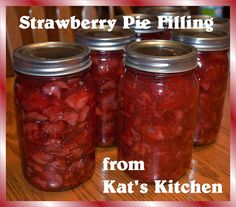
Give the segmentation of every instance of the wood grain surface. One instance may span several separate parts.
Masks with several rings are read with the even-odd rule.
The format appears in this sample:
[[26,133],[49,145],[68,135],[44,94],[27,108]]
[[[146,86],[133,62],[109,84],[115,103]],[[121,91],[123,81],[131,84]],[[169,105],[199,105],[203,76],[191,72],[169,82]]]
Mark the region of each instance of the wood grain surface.
[[180,179],[180,183],[186,183],[193,179],[200,183],[222,183],[223,187],[223,194],[163,194],[154,194],[154,185],[149,185],[149,190],[147,194],[143,194],[139,193],[138,189],[134,188],[135,192],[132,194],[103,194],[103,180],[115,180],[121,183],[128,183],[133,180],[127,176],[124,172],[116,171],[102,171],[102,161],[104,157],[109,156],[115,161],[118,153],[116,148],[97,149],[96,154],[96,167],[93,176],[86,182],[77,188],[63,192],[43,192],[35,189],[28,184],[24,178],[21,171],[18,144],[16,130],[15,116],[13,100],[13,88],[14,78],[8,78],[7,81],[7,152],[7,199],[17,201],[21,200],[38,201],[73,201],[86,200],[93,201],[97,200],[104,201],[118,200],[149,201],[167,200],[171,201],[176,200],[200,200],[204,201],[219,200],[229,200],[230,180],[230,151],[229,114],[229,86],[227,93],[224,108],[224,114],[220,131],[216,142],[210,145],[203,147],[197,147],[193,148],[192,166],[185,176]]

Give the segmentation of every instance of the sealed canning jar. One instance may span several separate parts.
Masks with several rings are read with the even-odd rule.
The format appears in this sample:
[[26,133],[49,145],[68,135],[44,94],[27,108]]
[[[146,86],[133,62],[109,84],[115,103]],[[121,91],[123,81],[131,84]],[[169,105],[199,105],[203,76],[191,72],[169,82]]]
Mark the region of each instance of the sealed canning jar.
[[13,54],[14,66],[16,74],[15,87],[15,97],[18,133],[22,167],[24,176],[28,182],[38,189],[46,191],[59,191],[69,189],[78,186],[90,177],[93,173],[95,158],[95,145],[94,141],[95,129],[95,91],[93,83],[88,70],[91,64],[88,48],[77,44],[57,42],[46,42],[44,43],[37,43],[24,46],[15,50]]
[[198,67],[195,72],[199,82],[200,88],[199,104],[198,108],[197,123],[194,143],[198,145],[208,144],[216,140],[220,127],[222,117],[223,113],[223,108],[229,72],[228,54],[229,42],[229,37],[227,32],[207,32],[199,30],[185,30],[181,31],[177,31],[173,33],[173,39],[181,41],[190,44],[194,46],[198,49]]
[[147,182],[150,182],[156,179],[178,180],[186,172],[190,165],[196,117],[198,92],[199,93],[197,81],[193,71],[197,64],[197,52],[195,48],[189,45],[172,41],[161,40],[157,41],[144,41],[133,43],[127,46],[126,51],[126,72],[121,80],[120,93],[121,117],[121,141],[118,149],[119,155],[119,159],[127,161],[136,160],[140,160],[144,161],[145,171],[129,171],[127,172],[132,178]]
[[[148,7],[144,9],[143,8],[143,13],[146,14],[158,16],[186,16],[190,14],[190,13],[187,7],[175,6],[159,6],[155,7]],[[171,38],[172,29],[165,28],[167,29],[164,30],[164,34],[162,35],[162,39],[165,40],[170,40]],[[167,25],[164,26],[167,27]]]
[[[158,24],[157,17],[153,16],[154,15],[138,14],[132,14],[128,16],[130,16],[136,19],[138,19],[142,21],[146,19],[150,20],[150,24],[149,25],[147,25],[151,27],[148,29],[140,28],[136,23],[129,25],[130,29],[131,29],[135,32],[136,36],[136,41],[147,40],[156,39],[156,40],[165,38],[162,36],[166,33],[164,33],[164,29],[157,29]],[[120,15],[116,17],[117,21],[117,25],[122,26],[123,28],[124,22],[124,15]],[[130,19],[129,22],[131,21]]]
[[86,43],[91,50],[92,65],[91,74],[96,86],[96,142],[97,146],[102,147],[107,147],[115,145],[118,138],[117,128],[118,120],[118,85],[120,78],[124,72],[124,66],[123,59],[124,49],[125,45],[135,40],[135,32],[128,30],[124,30],[120,27],[115,27],[110,33],[105,29],[82,30],[78,31],[77,36],[77,41],[79,42]]

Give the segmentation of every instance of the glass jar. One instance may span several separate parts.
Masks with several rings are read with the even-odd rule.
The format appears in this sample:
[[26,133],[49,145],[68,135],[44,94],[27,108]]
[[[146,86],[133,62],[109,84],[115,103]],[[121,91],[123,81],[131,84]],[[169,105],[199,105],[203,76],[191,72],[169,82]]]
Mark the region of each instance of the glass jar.
[[121,80],[120,93],[121,119],[121,141],[118,150],[119,160],[132,161],[130,160],[144,161],[144,171],[126,171],[130,176],[143,182],[151,182],[156,179],[176,180],[186,173],[190,165],[192,153],[192,148],[196,117],[198,91],[198,85],[193,71],[197,64],[197,50],[191,46],[173,41],[158,40],[154,41],[142,41],[128,45],[126,49],[126,72]]
[[[158,18],[152,15],[143,14],[139,14],[135,13],[137,14],[133,14],[127,15],[137,19],[138,19],[141,21],[145,20],[146,19],[150,20],[150,24],[149,25],[147,25],[151,27],[149,29],[139,28],[138,25],[135,24],[129,25],[130,29],[134,31],[136,35],[136,41],[146,40],[150,40],[155,39],[153,40],[163,39],[163,36],[165,33],[164,29],[157,29],[158,24],[157,19]],[[117,18],[117,25],[122,26],[123,28],[124,22],[123,16],[126,16],[124,15],[120,15],[115,18],[116,20]]]
[[220,128],[221,121],[223,113],[223,108],[227,85],[227,81],[229,73],[228,51],[229,45],[229,37],[227,32],[207,32],[200,30],[185,30],[181,31],[177,31],[173,33],[173,39],[181,41],[190,44],[194,46],[198,49],[198,66],[195,72],[200,86],[199,106],[198,107],[197,123],[194,141],[195,145],[202,145],[211,143],[215,141]]
[[14,66],[16,74],[15,87],[15,99],[19,145],[21,153],[21,163],[24,176],[29,183],[40,190],[47,191],[59,191],[73,188],[79,185],[88,179],[93,173],[95,161],[95,145],[94,141],[95,129],[95,89],[90,75],[88,72],[91,62],[89,51],[87,47],[70,43],[54,42],[46,42],[44,43],[37,43],[24,46],[15,50],[13,54]]
[[91,74],[96,87],[96,145],[99,147],[108,147],[116,145],[118,138],[117,128],[118,122],[118,86],[120,78],[124,72],[123,53],[124,55],[124,46],[130,42],[135,40],[135,32],[128,30],[124,30],[120,27],[115,27],[110,33],[105,29],[79,30],[77,34],[77,42],[86,43],[91,50],[92,65]]
[[[146,14],[158,16],[188,16],[190,13],[187,7],[186,6],[180,7],[182,6],[159,6],[155,7],[148,7],[143,9],[143,13]],[[163,31],[162,38],[164,40],[169,40],[171,39],[171,35],[173,30],[171,29],[167,29],[168,25],[167,24],[163,26],[167,28]]]

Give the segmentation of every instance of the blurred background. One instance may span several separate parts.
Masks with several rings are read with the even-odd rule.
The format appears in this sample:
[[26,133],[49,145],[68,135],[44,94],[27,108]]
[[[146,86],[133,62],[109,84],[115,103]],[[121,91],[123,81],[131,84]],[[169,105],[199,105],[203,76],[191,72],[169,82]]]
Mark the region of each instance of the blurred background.
[[[98,7],[71,7],[67,6],[59,7],[55,6],[37,7],[25,7],[20,6],[16,7],[7,7],[7,52],[6,50],[7,58],[7,66],[6,70],[8,78],[14,76],[12,64],[12,59],[11,54],[14,49],[23,45],[32,43],[36,42],[51,41],[61,41],[74,42],[75,30],[68,29],[64,29],[58,30],[59,29],[49,30],[42,29],[40,30],[34,30],[28,29],[24,30],[19,28],[19,21],[20,17],[25,15],[41,19],[46,18],[55,19],[66,19],[72,16],[76,16],[76,18],[81,19],[85,18],[89,19],[100,18],[113,18],[118,15],[122,14],[127,15],[134,13],[143,13],[147,7],[123,7],[118,6],[114,7],[110,6]],[[192,7],[186,7],[189,11],[190,15],[206,15],[230,18],[230,8],[228,7],[211,6],[207,7],[196,6]]]

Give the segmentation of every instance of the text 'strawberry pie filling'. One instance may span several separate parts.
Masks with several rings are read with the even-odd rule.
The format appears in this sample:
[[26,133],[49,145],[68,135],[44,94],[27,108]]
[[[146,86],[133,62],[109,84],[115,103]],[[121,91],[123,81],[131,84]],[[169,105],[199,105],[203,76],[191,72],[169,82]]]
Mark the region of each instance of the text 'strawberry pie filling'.
[[198,109],[197,122],[194,142],[196,146],[197,145],[201,145],[208,144],[213,142],[217,139],[217,135],[219,131],[223,113],[223,108],[226,91],[229,72],[228,50],[229,48],[229,37],[228,32],[218,31],[208,33],[204,31],[198,30],[184,30],[182,31],[175,31],[173,34],[173,39],[190,44],[194,46],[198,49],[198,66],[195,72],[197,78],[199,82],[200,90]]
[[49,191],[59,191],[69,189],[78,186],[89,178],[93,172],[95,160],[95,145],[94,141],[95,131],[95,91],[93,83],[88,70],[91,64],[89,53],[89,49],[87,47],[74,44],[58,42],[47,42],[45,43],[37,43],[29,45],[16,49],[13,54],[15,73],[16,71],[15,90],[15,97],[18,133],[22,167],[24,176],[29,183],[40,190]]
[[120,91],[120,105],[121,109],[120,116],[121,124],[120,128],[121,140],[118,149],[119,159],[127,161],[136,160],[140,160],[144,161],[145,171],[130,171],[126,172],[133,178],[146,182],[151,182],[155,179],[177,180],[184,175],[190,166],[196,117],[198,92],[198,86],[194,72],[197,65],[197,52],[195,48],[189,45],[172,41],[160,40],[149,40],[129,44],[125,51],[126,57],[125,62],[127,70],[121,80]]
[[120,27],[117,26],[110,32],[104,29],[83,30],[79,30],[77,34],[77,42],[86,43],[91,50],[92,65],[91,74],[96,87],[96,142],[97,146],[102,147],[107,147],[116,145],[118,138],[118,102],[118,86],[120,78],[124,72],[124,63],[123,58],[125,45],[135,40],[135,32],[128,30],[124,30]]
[[[144,14],[135,13],[135,14],[128,15],[130,16],[141,21],[148,19],[150,22],[151,23],[147,25],[151,28],[147,29],[141,28],[137,25],[135,24],[129,25],[130,29],[134,31],[136,35],[136,41],[146,40],[150,40],[154,39],[158,40],[165,39],[165,34],[166,34],[164,29],[157,29],[158,22],[156,16]],[[117,20],[117,25],[123,26],[124,24],[124,15],[120,15],[114,18],[118,19]]]

